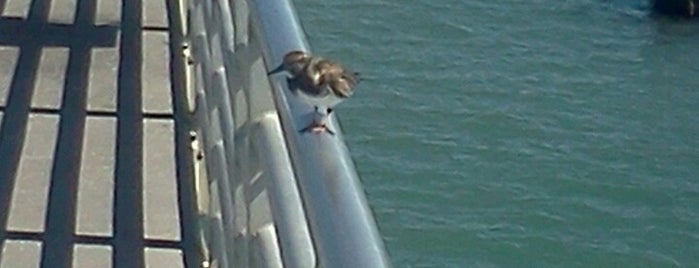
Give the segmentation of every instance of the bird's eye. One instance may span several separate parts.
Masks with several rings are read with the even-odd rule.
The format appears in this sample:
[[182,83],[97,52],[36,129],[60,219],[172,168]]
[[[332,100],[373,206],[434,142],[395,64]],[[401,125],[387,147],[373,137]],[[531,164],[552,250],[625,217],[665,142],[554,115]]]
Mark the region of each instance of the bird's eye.
[[328,108],[327,110],[327,114],[329,114],[334,110],[332,108]]

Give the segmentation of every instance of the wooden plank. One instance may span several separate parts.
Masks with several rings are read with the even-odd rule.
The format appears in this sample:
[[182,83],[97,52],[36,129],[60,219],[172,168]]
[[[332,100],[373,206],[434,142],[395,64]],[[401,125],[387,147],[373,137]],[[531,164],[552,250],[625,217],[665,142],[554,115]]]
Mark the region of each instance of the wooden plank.
[[158,268],[162,267],[175,268],[184,268],[183,255],[181,250],[177,249],[150,248],[149,248],[146,248],[144,253],[146,268]]
[[174,132],[174,120],[145,119],[143,135],[143,180],[144,237],[148,239],[157,239],[178,241],[181,239],[178,208],[178,195],[177,191]]
[[16,240],[5,240],[2,249],[2,260],[0,260],[0,268],[36,268],[40,267],[41,253],[41,242],[36,241]]
[[65,76],[67,68],[69,53],[69,49],[64,47],[44,47],[42,51],[38,69],[32,101],[32,107],[37,108],[42,108],[59,109],[61,104],[64,88]]
[[48,23],[70,24],[74,24],[75,16],[77,5],[77,0],[51,0],[51,7],[49,12]]
[[170,71],[169,40],[167,32],[143,31],[143,46],[142,53],[143,59],[142,70],[142,97],[143,111],[147,113],[163,113],[172,114],[171,82]]
[[85,132],[82,153],[82,160],[78,185],[77,204],[76,234],[83,235],[111,237],[113,233],[112,218],[113,203],[116,148],[116,117],[87,117],[85,125]]
[[79,244],[74,245],[73,262],[72,268],[112,268],[112,248],[109,246],[97,245]]
[[55,115],[30,114],[26,138],[22,151],[16,180],[13,191],[7,226],[7,230],[37,232],[42,232],[44,228],[49,185],[54,156],[59,117]]
[[31,4],[32,0],[7,0],[6,5],[5,3],[5,8],[2,14],[3,17],[17,17],[25,19],[27,18],[29,9]]
[[7,98],[10,91],[11,84],[14,77],[16,66],[17,61],[19,54],[19,47],[12,47],[0,46],[0,62],[3,62],[0,65],[0,107],[6,106]]
[[122,13],[122,4],[120,0],[97,0],[97,7],[95,19],[95,25],[115,25],[120,24]]
[[[117,82],[118,78],[119,54],[119,44],[115,47],[103,48],[93,48],[91,51],[91,57],[87,89],[88,96],[87,107],[87,111],[99,111],[116,112],[118,86]],[[117,31],[117,37],[121,34]],[[119,39],[115,43],[120,44]]]
[[143,2],[143,7],[142,11],[143,19],[142,23],[144,27],[155,27],[164,28],[168,27],[168,20],[167,16],[168,12],[166,6],[166,0],[148,0]]

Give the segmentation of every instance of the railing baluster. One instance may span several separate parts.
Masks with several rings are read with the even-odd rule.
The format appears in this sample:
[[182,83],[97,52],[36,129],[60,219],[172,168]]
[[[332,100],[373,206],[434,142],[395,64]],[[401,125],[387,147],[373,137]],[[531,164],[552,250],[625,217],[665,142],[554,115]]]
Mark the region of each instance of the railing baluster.
[[208,167],[212,202],[222,202],[212,206],[219,217],[209,227],[217,237],[209,238],[213,261],[224,267],[244,267],[264,264],[268,267],[292,267],[391,267],[384,247],[336,118],[332,116],[329,123],[336,135],[299,133],[299,129],[308,124],[309,114],[313,109],[290,93],[283,79],[268,76],[267,72],[280,63],[283,55],[292,49],[309,50],[306,39],[290,0],[188,0],[188,26],[196,79],[202,79],[188,84],[199,85],[195,122],[196,131],[204,133]]

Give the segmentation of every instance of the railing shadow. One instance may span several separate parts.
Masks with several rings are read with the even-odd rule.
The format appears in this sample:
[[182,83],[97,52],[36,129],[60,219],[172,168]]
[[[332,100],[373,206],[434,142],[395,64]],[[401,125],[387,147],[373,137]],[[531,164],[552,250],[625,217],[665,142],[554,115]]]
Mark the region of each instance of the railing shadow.
[[281,57],[292,49],[309,49],[290,1],[221,1],[189,0],[188,5],[188,39],[191,43],[191,70],[196,102],[195,125],[201,132],[206,159],[211,220],[204,226],[210,234],[206,241],[212,263],[225,267],[317,267],[391,267],[361,188],[355,169],[344,144],[338,122],[333,115],[329,122],[339,135],[301,135],[298,130],[308,125],[308,114],[314,109],[287,94],[289,90],[275,79],[270,79],[266,73],[281,62]]
[[[72,25],[48,22],[51,1],[33,0],[26,17],[0,17],[0,52],[15,57],[14,65],[1,70],[11,70],[7,89],[0,88],[0,112],[3,116],[0,128],[0,246],[5,239],[17,239],[43,242],[41,253],[42,267],[71,267],[75,242],[112,247],[112,267],[144,267],[144,247],[182,249],[186,267],[198,266],[201,256],[195,255],[196,223],[191,154],[189,150],[189,121],[182,78],[183,66],[175,59],[181,57],[182,32],[178,1],[166,1],[168,10],[171,64],[173,115],[152,115],[143,113],[141,76],[142,58],[142,0],[120,0],[123,13],[119,13],[120,21],[107,25],[97,25],[97,0],[77,0]],[[177,181],[181,241],[163,241],[144,238],[143,183],[143,118],[153,116],[175,120]],[[112,236],[76,235],[77,196],[86,120],[88,116],[117,118],[115,157]],[[51,172],[51,177],[43,232],[29,232],[6,229],[19,164],[30,114],[52,115],[60,119]],[[119,61],[117,66],[116,110],[90,110],[87,105],[91,62],[95,60],[92,53],[95,48],[118,48]],[[61,103],[55,107],[32,107],[42,54],[44,48],[65,48],[68,54],[62,86],[50,89],[60,91]],[[6,7],[7,0],[0,0],[0,15]]]
[[[77,190],[77,181],[81,154],[83,129],[85,122],[86,89],[91,49],[95,47],[116,47],[118,26],[104,25],[96,26],[92,23],[95,13],[94,1],[80,1],[74,24],[59,24],[47,22],[48,1],[33,1],[28,18],[4,17],[0,18],[0,49],[17,51],[13,75],[7,92],[0,92],[7,95],[6,102],[0,108],[4,113],[0,136],[0,239],[20,238],[43,241],[42,262],[43,267],[70,267],[72,260],[73,243],[84,239],[74,235],[76,214]],[[52,170],[44,233],[32,233],[4,230],[7,224],[10,202],[28,121],[29,113],[34,111],[61,116]],[[37,78],[37,71],[43,49],[48,47],[63,47],[68,49],[69,55],[63,87],[55,89],[63,91],[61,107],[57,109],[32,108],[31,103]]]

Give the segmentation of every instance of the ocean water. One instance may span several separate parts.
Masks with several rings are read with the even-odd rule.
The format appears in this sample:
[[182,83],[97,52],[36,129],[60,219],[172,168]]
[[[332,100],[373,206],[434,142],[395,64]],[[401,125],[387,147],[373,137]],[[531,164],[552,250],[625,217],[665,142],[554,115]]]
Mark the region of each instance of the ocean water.
[[353,98],[336,108],[391,258],[396,267],[699,267],[699,22],[651,15],[646,0],[510,0],[502,1],[480,0],[300,0],[294,1],[314,51],[340,60],[362,73],[364,79]]

